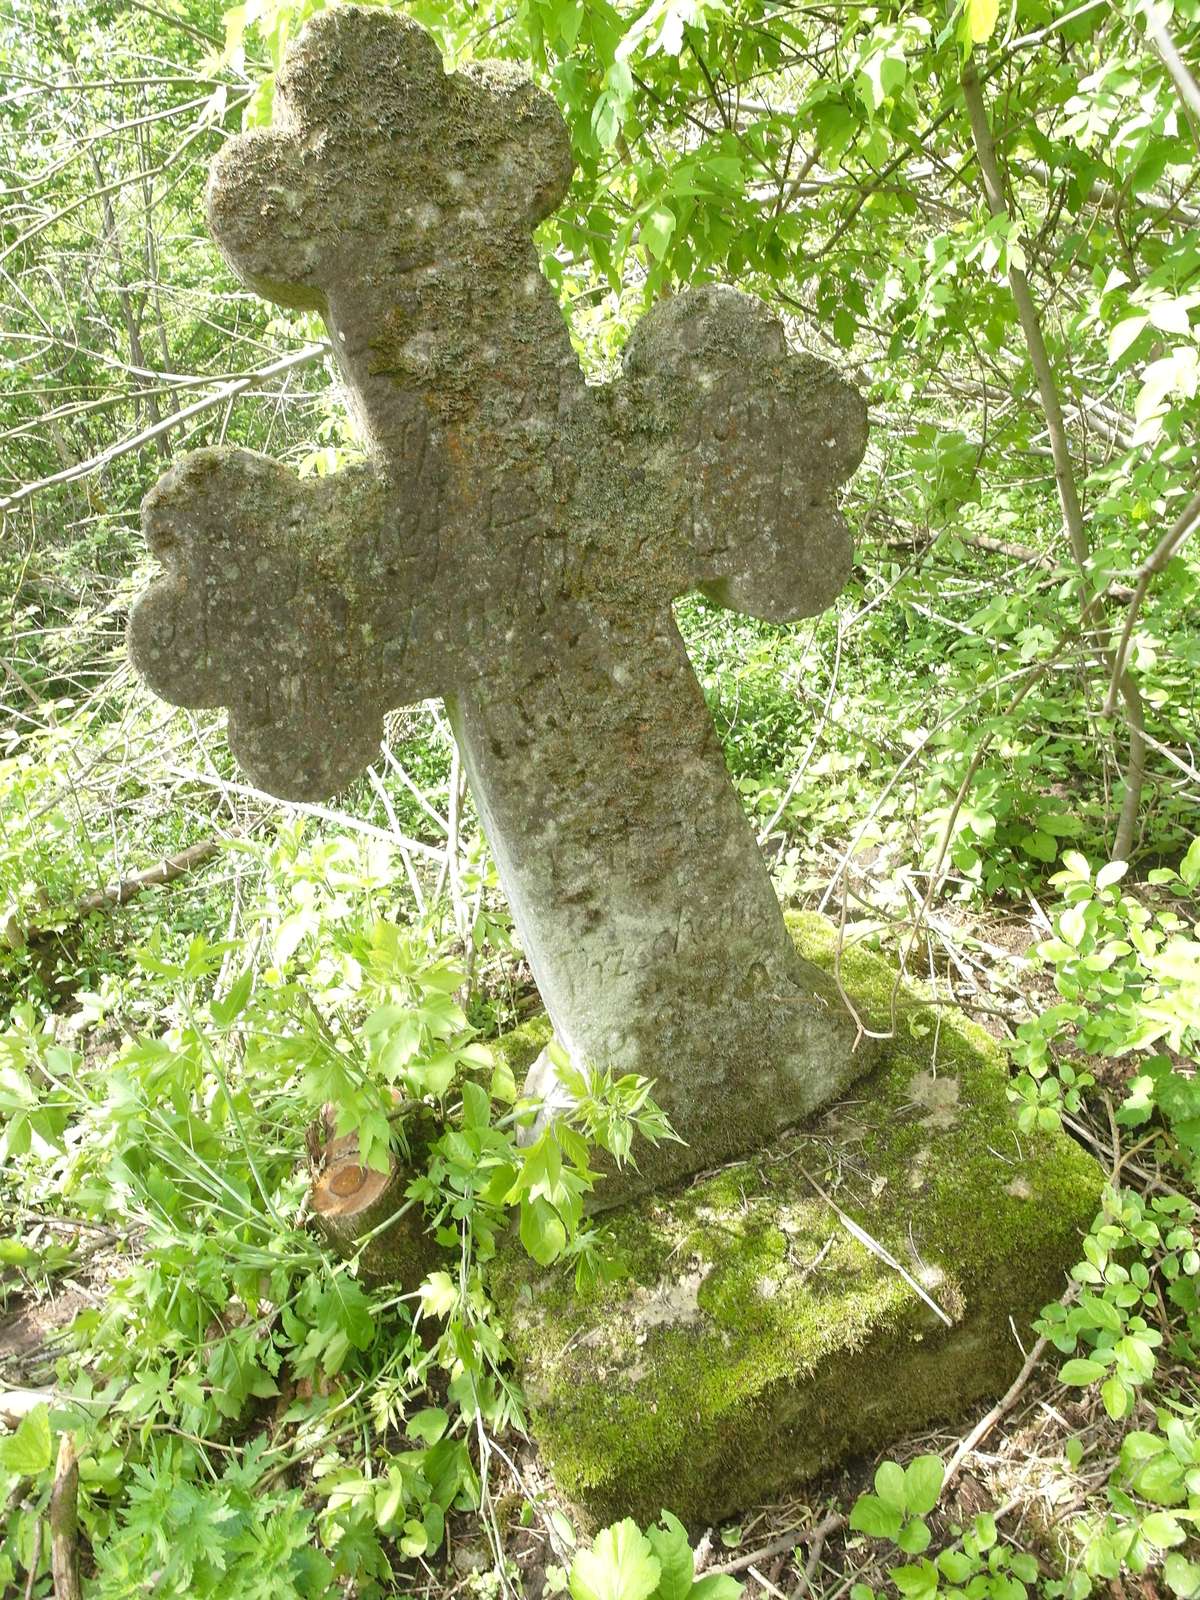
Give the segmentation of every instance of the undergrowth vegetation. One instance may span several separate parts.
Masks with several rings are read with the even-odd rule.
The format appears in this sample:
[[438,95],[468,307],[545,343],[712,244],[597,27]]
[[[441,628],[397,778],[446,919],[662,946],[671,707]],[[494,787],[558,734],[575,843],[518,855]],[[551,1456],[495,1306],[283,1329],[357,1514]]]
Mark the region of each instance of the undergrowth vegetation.
[[[517,60],[557,97],[571,132],[577,179],[538,241],[589,376],[612,376],[631,325],[654,297],[718,278],[765,298],[801,344],[853,375],[871,404],[872,446],[845,502],[859,558],[839,605],[812,623],[770,628],[687,596],[675,611],[783,901],[816,909],[895,960],[934,1004],[962,1006],[1011,1047],[1014,1129],[1063,1126],[1099,1157],[1109,1182],[1062,1298],[1012,1335],[1029,1355],[1017,1386],[977,1430],[927,1434],[724,1528],[580,1526],[521,1433],[526,1406],[487,1287],[500,1233],[577,1282],[622,1271],[585,1204],[603,1167],[670,1133],[641,1079],[586,1084],[574,1120],[536,1131],[506,1044],[539,1009],[439,703],[397,708],[371,774],[328,806],[283,806],[250,787],[229,756],[221,717],[155,703],[124,661],[123,618],[149,574],[136,509],[162,468],[188,447],[235,442],[321,475],[362,454],[317,317],[267,307],[234,280],[202,232],[204,170],[228,134],[270,121],[274,70],[315,0],[0,6],[0,295],[4,302],[0,578],[9,628],[0,648],[0,1593],[52,1594],[63,1445],[78,1456],[78,1556],[86,1597],[523,1596],[602,1600],[733,1600],[740,1584],[791,1597],[1200,1595],[1200,769],[1196,436],[1200,6],[1189,0],[795,6],[757,0],[522,0],[405,7],[436,34],[451,67],[491,56]],[[311,1216],[312,1131],[327,1121],[373,1166],[406,1163],[403,1204],[420,1213],[438,1258],[408,1293],[333,1250]]]

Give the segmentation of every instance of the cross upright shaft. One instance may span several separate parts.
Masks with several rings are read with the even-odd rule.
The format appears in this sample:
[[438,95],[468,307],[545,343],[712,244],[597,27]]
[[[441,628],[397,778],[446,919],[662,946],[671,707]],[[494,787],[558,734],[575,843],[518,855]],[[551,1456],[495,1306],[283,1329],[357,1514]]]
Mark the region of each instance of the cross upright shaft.
[[267,297],[321,310],[370,450],[369,462],[322,480],[301,480],[251,451],[201,451],[171,469],[145,502],[146,533],[169,570],[135,608],[130,649],[151,686],[177,704],[229,706],[232,748],[259,784],[287,798],[324,797],[370,762],[390,706],[443,694],[521,939],[560,1040],[580,1065],[646,1073],[686,1147],[663,1145],[641,1160],[641,1183],[664,1181],[743,1151],[832,1098],[855,1075],[854,1030],[824,978],[796,956],[672,615],[671,601],[691,589],[770,621],[814,614],[833,600],[849,569],[851,546],[833,499],[866,443],[862,400],[823,363],[788,353],[780,325],[753,299],[705,288],[656,305],[635,331],[617,384],[586,386],[529,234],[563,197],[572,169],[565,128],[551,98],[501,68],[449,76],[420,27],[390,12],[341,5],[309,22],[277,83],[277,126],[232,140],[215,163],[208,199],[212,232],[240,275]]

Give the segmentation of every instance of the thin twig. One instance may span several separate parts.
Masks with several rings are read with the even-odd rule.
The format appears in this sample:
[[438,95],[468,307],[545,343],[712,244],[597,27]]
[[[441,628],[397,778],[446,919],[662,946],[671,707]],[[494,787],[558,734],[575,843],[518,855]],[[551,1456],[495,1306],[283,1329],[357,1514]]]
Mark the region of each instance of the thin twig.
[[329,345],[323,342],[307,346],[264,367],[222,385],[213,393],[176,412],[128,439],[113,445],[91,457],[19,488],[0,500],[0,512],[9,510],[47,488],[81,479],[155,440],[190,419],[218,406],[257,383],[313,363],[329,352]]
[[1108,691],[1103,711],[1104,717],[1111,717],[1115,711],[1115,702],[1126,667],[1131,639],[1138,613],[1153,577],[1160,573],[1200,524],[1200,491],[1196,492],[1175,522],[1139,569],[1120,638],[1113,659]]
[[[1049,1340],[1041,1335],[1033,1345],[1016,1378],[1005,1393],[959,1444],[946,1470],[944,1484],[949,1485],[966,1460],[979,1444],[1016,1404],[1044,1354]],[[1073,1282],[1058,1303],[1065,1308],[1070,1304],[1078,1293],[1079,1285]]]
[[843,1211],[828,1193],[804,1168],[799,1168],[801,1174],[824,1202],[832,1209],[848,1232],[886,1265],[897,1273],[947,1327],[953,1327],[953,1320],[932,1298],[917,1280],[890,1251]]

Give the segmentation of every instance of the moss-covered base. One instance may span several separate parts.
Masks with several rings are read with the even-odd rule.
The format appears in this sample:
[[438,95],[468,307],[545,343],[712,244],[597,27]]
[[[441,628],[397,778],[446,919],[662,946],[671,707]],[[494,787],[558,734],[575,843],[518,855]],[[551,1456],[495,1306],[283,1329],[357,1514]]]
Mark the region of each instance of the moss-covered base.
[[[1022,1360],[1009,1321],[1022,1333],[1043,1303],[1058,1296],[1097,1205],[1103,1175],[1093,1161],[1066,1136],[1018,1134],[1006,1094],[1006,1065],[988,1035],[956,1013],[928,1007],[901,990],[895,1036],[876,1071],[831,1111],[756,1156],[701,1177],[682,1190],[634,1204],[608,1219],[625,1276],[587,1297],[578,1297],[568,1273],[541,1272],[514,1245],[493,1266],[492,1283],[529,1396],[533,1431],[563,1494],[601,1523],[628,1514],[649,1520],[665,1505],[690,1522],[710,1521],[767,1498],[857,1451],[875,1448],[1006,1387]],[[842,961],[842,981],[866,1017],[886,1018],[895,972],[875,955],[848,949]],[[792,930],[805,956],[829,966],[833,932],[822,918],[795,918]],[[889,1252],[952,1320],[947,1328],[898,1272],[854,1235],[847,1217]]]

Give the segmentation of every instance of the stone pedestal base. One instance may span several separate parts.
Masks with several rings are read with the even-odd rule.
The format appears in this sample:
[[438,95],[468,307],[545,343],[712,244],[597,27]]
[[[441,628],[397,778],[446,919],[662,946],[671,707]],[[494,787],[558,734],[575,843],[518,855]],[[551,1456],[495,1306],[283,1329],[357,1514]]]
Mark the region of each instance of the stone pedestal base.
[[[709,1522],[782,1494],[791,1484],[857,1452],[872,1450],[1005,1389],[1023,1361],[1009,1319],[1028,1345],[1030,1321],[1044,1303],[1059,1296],[1098,1204],[1103,1175],[1092,1159],[1064,1135],[1020,1134],[1006,1096],[1007,1066],[991,1038],[956,1012],[926,1007],[902,992],[895,1034],[877,1070],[823,1117],[775,1140],[760,1156],[732,1164],[666,1196],[646,1198],[606,1218],[626,1275],[584,1299],[576,1296],[569,1272],[543,1272],[513,1247],[493,1264],[492,1285],[528,1395],[533,1433],[564,1496],[601,1524],[630,1514],[646,1522],[668,1507],[688,1523]],[[841,966],[846,989],[876,1026],[885,1017],[895,972],[875,956],[848,950]],[[828,965],[832,936],[824,920],[804,918],[793,927],[804,955]],[[950,1327],[919,1297],[905,1273],[942,1309]],[[881,1245],[895,1266],[867,1245],[853,1225]]]

